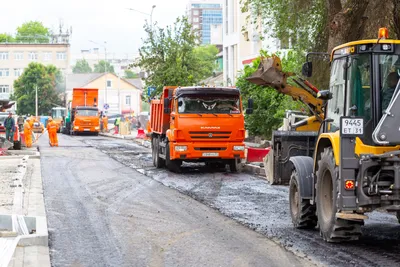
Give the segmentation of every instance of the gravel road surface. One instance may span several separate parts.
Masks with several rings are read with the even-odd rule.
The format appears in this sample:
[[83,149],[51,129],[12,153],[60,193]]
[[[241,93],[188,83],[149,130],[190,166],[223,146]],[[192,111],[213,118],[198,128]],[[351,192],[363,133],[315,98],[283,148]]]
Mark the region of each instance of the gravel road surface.
[[[130,145],[125,145],[114,140],[88,136],[82,137],[59,135],[59,147],[49,147],[47,136],[43,136],[40,141],[41,158],[45,200],[50,236],[50,253],[53,266],[205,266],[311,266],[310,261],[294,255],[262,235],[240,224],[186,195],[167,187],[148,176],[142,174],[143,170],[122,164],[123,160],[114,160],[116,148],[131,149]],[[169,173],[165,171],[156,171],[160,177],[168,177]],[[110,153],[102,153],[102,143]],[[124,152],[120,154],[133,156],[130,152]],[[204,186],[199,186],[200,191],[207,183],[204,179]],[[237,209],[242,209],[233,202]],[[139,151],[141,147],[134,146]]]

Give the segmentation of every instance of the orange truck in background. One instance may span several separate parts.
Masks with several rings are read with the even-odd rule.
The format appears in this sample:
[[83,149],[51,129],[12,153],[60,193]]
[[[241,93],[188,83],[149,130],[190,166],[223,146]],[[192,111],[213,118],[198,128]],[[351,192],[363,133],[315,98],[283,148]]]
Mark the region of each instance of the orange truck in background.
[[[235,88],[221,87],[178,87],[169,86],[164,87],[160,100],[152,100],[150,115],[152,150],[153,164],[159,168],[165,166],[172,171],[179,171],[183,161],[190,162],[203,162],[211,166],[224,166],[229,165],[231,172],[239,171],[244,154],[245,147],[244,142],[245,135],[244,116],[243,107],[239,89]],[[247,113],[252,113],[253,100],[249,99]]]
[[74,88],[73,91],[72,100],[69,104],[68,111],[68,116],[65,123],[67,130],[70,134],[87,133],[92,133],[96,135],[100,132],[100,121],[98,107],[98,89],[86,88]]

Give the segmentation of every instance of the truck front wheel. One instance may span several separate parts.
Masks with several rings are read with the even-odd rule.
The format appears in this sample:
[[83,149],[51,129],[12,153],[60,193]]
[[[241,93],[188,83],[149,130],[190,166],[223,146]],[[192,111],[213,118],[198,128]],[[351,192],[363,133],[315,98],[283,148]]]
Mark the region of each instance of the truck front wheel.
[[229,164],[230,170],[232,173],[240,172],[242,168],[241,158],[240,160],[240,158],[237,158],[229,160]]
[[180,167],[182,163],[180,160],[171,160],[170,157],[170,144],[168,141],[166,144],[166,166],[170,171],[175,172],[180,172]]
[[318,223],[320,229],[320,233],[323,239],[328,242],[337,242],[358,240],[361,235],[361,227],[363,224],[363,220],[345,220],[336,217],[337,209],[337,202],[340,182],[339,179],[339,168],[335,164],[333,151],[331,147],[324,149],[318,162],[318,170],[316,174],[317,178],[316,194]]

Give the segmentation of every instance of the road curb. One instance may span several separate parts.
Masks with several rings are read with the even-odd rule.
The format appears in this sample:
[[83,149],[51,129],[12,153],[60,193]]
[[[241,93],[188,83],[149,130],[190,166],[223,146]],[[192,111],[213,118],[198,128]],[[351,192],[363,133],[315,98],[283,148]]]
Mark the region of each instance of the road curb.
[[[41,171],[40,152],[33,153],[35,154],[22,156],[11,156],[6,158],[20,158],[21,162],[18,165],[17,170],[13,179],[15,188],[12,214],[0,215],[0,228],[10,232],[16,232],[19,234],[13,240],[13,244],[8,246],[8,251],[10,257],[6,257],[0,262],[0,266],[37,266],[50,267],[50,258],[48,246],[49,245],[47,219],[43,194],[43,183]],[[28,163],[33,163],[33,172],[30,173],[30,178],[27,186],[22,185],[26,174],[27,176]],[[38,247],[45,248],[36,254],[31,251],[37,251]],[[31,247],[30,252],[25,252],[29,247]],[[23,203],[30,203],[24,207]]]

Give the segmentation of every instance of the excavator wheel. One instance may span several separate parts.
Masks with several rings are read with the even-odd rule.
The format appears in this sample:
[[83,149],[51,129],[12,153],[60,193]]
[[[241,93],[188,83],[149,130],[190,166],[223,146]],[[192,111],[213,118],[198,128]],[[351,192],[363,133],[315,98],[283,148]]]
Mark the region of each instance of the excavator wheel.
[[166,166],[170,171],[175,172],[180,172],[180,168],[182,163],[182,161],[178,160],[171,160],[170,157],[170,144],[168,141],[166,144],[166,160],[165,162]]
[[300,194],[299,185],[299,180],[297,171],[293,170],[289,184],[289,194],[290,212],[293,224],[295,228],[302,229],[312,229],[316,227],[317,223],[316,209],[315,206],[311,204],[309,199],[303,199]]
[[349,220],[341,219],[336,217],[337,209],[337,203],[339,188],[339,170],[334,161],[334,156],[332,148],[330,147],[324,149],[318,162],[318,170],[316,174],[317,178],[316,194],[317,208],[317,214],[320,233],[323,239],[328,242],[338,242],[358,240],[361,235],[361,227],[364,223],[363,220]]

